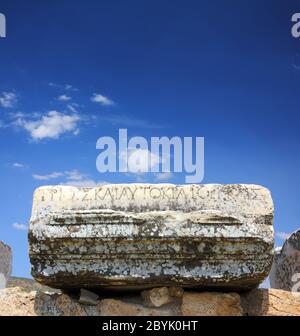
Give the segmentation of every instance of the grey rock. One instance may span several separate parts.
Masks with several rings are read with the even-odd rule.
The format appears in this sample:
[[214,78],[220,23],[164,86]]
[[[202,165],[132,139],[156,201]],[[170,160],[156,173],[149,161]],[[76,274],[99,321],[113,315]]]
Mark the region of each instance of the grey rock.
[[41,284],[66,290],[85,288],[93,290],[100,289],[133,290],[170,286],[184,287],[189,288],[239,290],[254,288],[268,275],[272,263],[274,238],[273,225],[273,204],[270,193],[267,189],[256,185],[189,185],[179,186],[168,184],[132,184],[128,185],[107,185],[95,188],[79,188],[66,186],[42,187],[35,191],[29,232],[30,254],[33,277]]
[[2,242],[0,240],[0,290],[6,288],[7,284],[8,281],[11,274],[12,268],[12,253],[11,248]]
[[179,298],[179,299],[183,297],[184,292],[183,288],[179,287],[170,287],[168,288],[170,296],[173,298]]
[[154,288],[150,290],[146,290],[142,291],[141,296],[143,300],[143,304],[148,307],[161,307],[168,304],[181,301],[184,294],[184,292],[183,288],[179,287],[161,287],[157,288]]
[[285,242],[282,248],[275,249],[274,259],[270,275],[270,284],[272,288],[296,292],[300,292],[300,229],[291,235]]
[[85,289],[81,289],[80,293],[80,297],[79,302],[81,304],[93,306],[96,306],[98,303],[99,296],[96,294],[92,292]]
[[170,303],[174,301],[172,296],[170,295],[169,290],[167,287],[161,287],[159,288],[154,288],[150,290],[146,290],[141,293],[143,300],[144,305],[150,307],[160,307]]

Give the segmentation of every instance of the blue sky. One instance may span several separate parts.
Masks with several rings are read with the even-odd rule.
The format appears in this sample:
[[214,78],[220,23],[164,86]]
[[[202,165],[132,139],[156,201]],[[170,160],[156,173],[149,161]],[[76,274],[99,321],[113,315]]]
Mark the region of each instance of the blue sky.
[[[30,277],[27,247],[27,226],[31,211],[32,193],[39,185],[68,183],[92,185],[103,181],[115,183],[137,181],[158,182],[154,175],[101,174],[96,171],[96,140],[102,136],[117,136],[119,128],[128,128],[129,136],[205,136],[205,177],[202,183],[252,183],[264,185],[272,191],[276,209],[275,224],[277,246],[282,244],[282,236],[299,228],[299,214],[300,166],[299,158],[300,40],[291,36],[291,18],[293,13],[300,12],[300,1],[265,0],[195,1],[130,1],[55,0],[43,1],[1,0],[0,11],[7,16],[7,38],[0,40],[0,153],[1,181],[0,198],[1,210],[0,239],[10,244],[14,251],[14,275]],[[169,175],[167,182],[184,183],[184,174]]]

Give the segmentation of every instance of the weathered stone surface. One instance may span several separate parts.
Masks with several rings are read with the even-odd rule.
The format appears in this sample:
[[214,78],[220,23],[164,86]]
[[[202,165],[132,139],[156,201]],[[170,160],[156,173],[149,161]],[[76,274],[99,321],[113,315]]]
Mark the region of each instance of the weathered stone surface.
[[300,293],[295,293],[281,290],[269,289],[257,289],[241,295],[241,302],[245,315],[252,316],[300,316]]
[[183,296],[184,292],[183,288],[179,287],[170,287],[168,288],[170,296],[174,298],[179,298],[180,300]]
[[150,308],[143,305],[140,297],[134,296],[123,298],[114,298],[101,300],[96,306],[89,306],[83,305],[78,302],[78,298],[69,296],[65,294],[50,293],[38,291],[27,292],[18,287],[13,288],[8,288],[0,291],[0,316],[179,316],[183,315],[188,316],[238,316],[242,314],[253,316],[300,316],[300,293],[295,293],[279,290],[269,289],[258,289],[239,295],[235,293],[193,293],[185,292],[183,299],[183,304],[176,302],[169,304],[159,308]]
[[102,300],[99,306],[101,316],[175,316],[180,315],[180,305],[176,304],[174,305],[170,305],[159,308],[150,308],[146,307],[141,304],[139,304],[112,299],[106,299]]
[[0,290],[6,288],[7,283],[11,274],[12,266],[12,255],[11,248],[2,242],[0,240]]
[[36,292],[27,292],[18,287],[10,288],[0,290],[0,316],[34,316],[36,315],[34,307],[35,303]]
[[81,304],[75,298],[65,294],[50,293],[44,292],[25,292],[22,288],[16,287],[14,288],[8,288],[0,291],[0,316],[173,316],[180,315],[180,304],[175,304],[169,305],[162,308],[149,308],[143,306],[139,297],[132,297],[130,302],[123,299],[105,299],[101,301],[95,306],[88,306]]
[[174,298],[170,295],[169,290],[167,287],[162,287],[158,288],[155,288],[150,290],[146,290],[141,293],[143,299],[144,305],[151,307],[160,307],[174,301]]
[[300,230],[298,230],[289,237],[285,242],[282,248],[277,250],[275,253],[274,259],[270,275],[270,284],[272,288],[285,290],[288,291],[300,292]]
[[228,294],[208,292],[200,293],[193,293],[185,292],[183,296],[182,308],[182,312],[183,316],[242,316],[243,314],[240,304],[240,296],[235,293],[228,293]]
[[269,191],[262,187],[254,185],[153,185],[134,184],[130,185],[108,185],[90,189],[64,186],[39,188],[35,193],[29,234],[30,240],[30,254],[33,277],[42,284],[62,289],[81,288],[143,289],[162,286],[174,286],[239,290],[256,287],[268,275],[272,260],[273,236],[273,204]]
[[94,315],[93,312],[97,311],[96,309],[92,310],[89,314],[85,305],[81,305],[78,300],[68,295],[64,294],[49,293],[41,292],[37,292],[36,294],[34,308],[35,314],[39,316],[83,316]]

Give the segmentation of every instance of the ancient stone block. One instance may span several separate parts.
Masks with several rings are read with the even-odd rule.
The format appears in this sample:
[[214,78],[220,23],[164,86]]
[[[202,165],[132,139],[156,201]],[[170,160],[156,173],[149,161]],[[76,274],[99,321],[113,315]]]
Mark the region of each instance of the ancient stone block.
[[242,309],[240,305],[240,296],[235,293],[227,293],[229,294],[208,292],[200,293],[193,293],[185,292],[183,296],[182,308],[182,312],[183,316],[242,316]]
[[300,292],[300,230],[298,230],[289,237],[285,242],[281,249],[276,250],[272,267],[270,275],[270,283],[272,288],[285,290],[288,291]]
[[103,316],[176,316],[180,315],[180,306],[175,304],[160,308],[152,308],[146,307],[141,304],[122,301],[123,300],[109,299],[105,299],[100,302],[99,307],[100,315]]
[[272,261],[273,235],[273,204],[269,191],[261,186],[253,185],[191,185],[179,186],[168,184],[162,185],[132,184],[130,185],[107,185],[95,188],[80,188],[65,186],[39,188],[35,193],[29,234],[32,274],[36,280],[45,285],[63,289],[85,288],[94,290],[103,288],[116,289],[142,289],[169,286],[240,290],[256,287],[268,275]]
[[0,290],[6,288],[7,283],[11,274],[12,266],[12,255],[11,248],[0,241]]
[[241,294],[241,302],[244,313],[244,315],[253,316],[300,316],[300,293],[295,293],[281,290],[269,289],[256,289],[246,293]]

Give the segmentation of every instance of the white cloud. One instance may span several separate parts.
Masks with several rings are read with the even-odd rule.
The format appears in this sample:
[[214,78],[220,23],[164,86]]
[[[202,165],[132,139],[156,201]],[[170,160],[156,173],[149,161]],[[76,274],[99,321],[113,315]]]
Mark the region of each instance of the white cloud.
[[284,241],[289,238],[291,234],[289,233],[282,232],[278,232],[277,231],[276,236],[282,240],[284,240]]
[[75,114],[78,113],[77,106],[79,105],[72,103],[74,104],[68,104],[67,107],[69,110],[70,111]]
[[15,93],[11,92],[3,92],[0,96],[0,106],[2,106],[4,108],[13,108],[17,102],[17,95]]
[[155,174],[155,180],[158,181],[164,181],[169,180],[173,178],[173,174],[170,172],[166,172],[162,173],[159,173]]
[[13,167],[16,168],[25,168],[25,165],[21,163],[17,163],[17,162],[13,164]]
[[63,185],[67,185],[77,187],[87,188],[91,187],[92,188],[103,184],[104,183],[97,182],[91,179],[84,179],[80,180],[69,180],[64,183],[63,184]]
[[75,92],[79,90],[73,86],[69,84],[65,84],[63,85],[51,82],[47,84],[51,87],[57,88],[63,90],[71,91]]
[[45,175],[43,175],[33,174],[32,177],[37,180],[41,181],[45,181],[53,179],[56,179],[60,177],[64,176],[64,174],[60,172],[55,172]]
[[12,226],[14,229],[21,231],[26,231],[28,230],[28,226],[24,224],[17,223],[13,223]]
[[78,91],[78,89],[69,84],[65,84],[64,87],[66,90],[71,91]]
[[22,127],[29,132],[31,137],[35,140],[40,140],[46,138],[58,139],[61,135],[67,132],[72,132],[78,135],[78,129],[77,124],[80,119],[79,115],[69,115],[65,114],[55,111],[50,111],[47,115],[42,117],[40,120],[30,121],[26,121],[20,117],[17,121],[17,124]]
[[84,179],[88,176],[85,174],[80,173],[78,170],[71,170],[73,171],[59,172],[54,172],[44,175],[33,174],[32,177],[37,180],[44,181],[61,178],[62,177],[66,178],[68,180],[72,180],[79,181]]
[[87,175],[82,173],[77,170],[72,170],[70,171],[66,171],[65,174],[67,179],[70,180],[82,180],[86,178],[87,176]]
[[67,171],[64,173],[66,180],[66,182],[62,184],[66,185],[78,187],[96,187],[96,186],[104,184],[104,182],[98,182],[90,178],[89,177],[87,174],[84,174],[79,171],[75,169],[76,170]]
[[75,169],[73,170],[62,172],[55,172],[45,175],[38,175],[36,174],[32,175],[34,179],[42,181],[46,181],[54,179],[62,178],[66,180],[65,181],[59,184],[64,185],[79,187],[97,187],[95,186],[106,184],[106,182],[98,182],[92,179],[86,174],[84,174],[79,171]]
[[111,106],[115,105],[114,101],[113,101],[106,97],[100,94],[94,93],[92,97],[91,96],[91,101],[97,103],[98,103],[105,106]]
[[57,98],[58,100],[63,102],[70,101],[72,98],[69,96],[64,94],[62,95],[61,95]]
[[[127,160],[128,172],[133,173],[141,174],[151,172],[151,168],[153,167],[160,162],[160,157],[153,153],[147,149],[129,149],[127,155],[128,159]],[[120,154],[120,159],[124,161],[125,161],[126,157],[126,152],[124,152]]]
[[107,122],[115,126],[116,125],[140,128],[149,129],[157,128],[156,129],[164,128],[164,126],[152,123],[148,120],[139,119],[132,116],[124,115],[118,115],[114,114],[114,115],[105,116],[101,116],[99,119],[102,121]]

